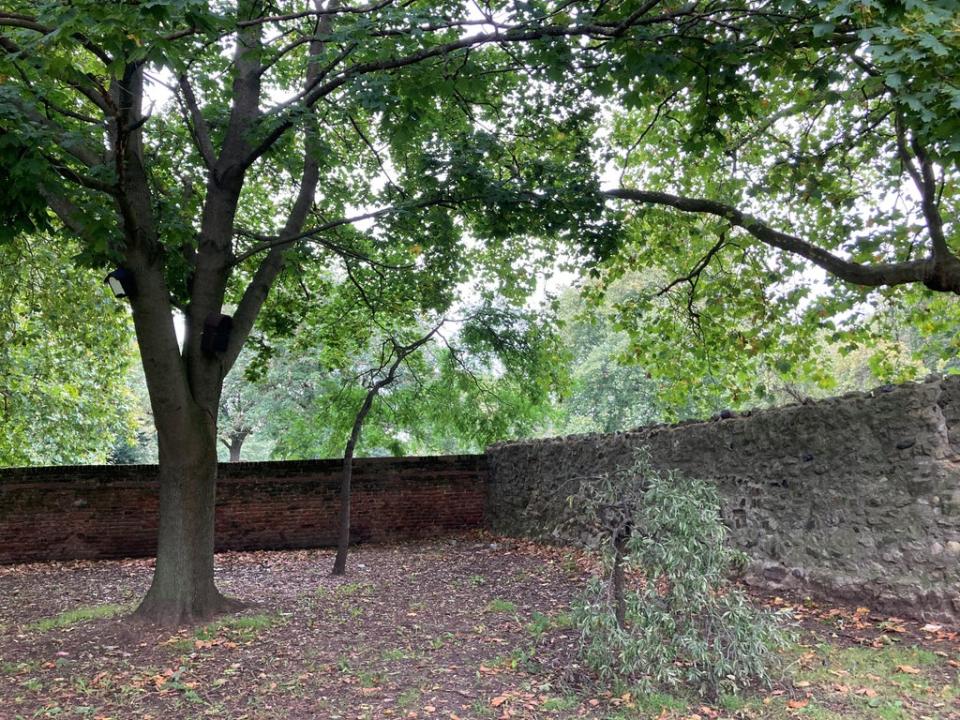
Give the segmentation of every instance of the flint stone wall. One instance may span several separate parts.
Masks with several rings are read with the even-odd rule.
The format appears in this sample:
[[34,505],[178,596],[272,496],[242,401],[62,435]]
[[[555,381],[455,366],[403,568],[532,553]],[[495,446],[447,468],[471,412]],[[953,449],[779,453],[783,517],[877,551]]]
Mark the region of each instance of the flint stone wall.
[[495,532],[583,543],[584,537],[561,537],[555,529],[570,510],[565,500],[584,479],[630,464],[635,447],[648,446],[655,466],[716,482],[723,498],[723,512],[734,542],[753,558],[747,581],[775,588],[795,588],[817,595],[848,599],[877,608],[918,617],[960,619],[960,376],[851,394],[832,399],[671,426],[652,426],[625,433],[579,436],[498,444],[488,449],[487,521]]

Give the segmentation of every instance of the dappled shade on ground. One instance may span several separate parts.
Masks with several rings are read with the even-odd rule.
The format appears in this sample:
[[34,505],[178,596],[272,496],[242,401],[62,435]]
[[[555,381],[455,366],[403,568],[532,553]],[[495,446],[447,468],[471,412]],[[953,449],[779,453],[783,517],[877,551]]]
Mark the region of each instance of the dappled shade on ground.
[[428,544],[356,548],[348,577],[330,577],[331,551],[231,553],[217,556],[218,583],[224,591],[251,604],[247,610],[208,625],[175,632],[157,630],[122,619],[149,585],[151,562],[143,560],[35,564],[0,568],[0,720],[22,717],[101,718],[445,718],[593,718],[599,719],[655,718],[960,718],[957,679],[960,643],[952,628],[887,618],[864,609],[826,606],[784,598],[756,597],[757,601],[781,610],[800,631],[798,644],[785,651],[786,670],[775,688],[707,704],[695,698],[604,691],[593,686],[576,658],[576,633],[569,626],[568,605],[594,565],[578,552],[486,536],[473,536]]

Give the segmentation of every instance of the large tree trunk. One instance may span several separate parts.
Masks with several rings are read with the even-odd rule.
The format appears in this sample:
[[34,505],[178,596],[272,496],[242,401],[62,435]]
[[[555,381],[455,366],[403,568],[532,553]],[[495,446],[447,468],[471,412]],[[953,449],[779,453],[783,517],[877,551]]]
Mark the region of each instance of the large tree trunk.
[[136,616],[157,624],[170,626],[205,621],[219,613],[238,608],[240,604],[221,595],[215,586],[213,569],[215,492],[217,471],[216,430],[215,421],[195,406],[178,418],[181,433],[160,433],[159,460],[160,503],[158,544],[156,566],[151,587],[136,612]]

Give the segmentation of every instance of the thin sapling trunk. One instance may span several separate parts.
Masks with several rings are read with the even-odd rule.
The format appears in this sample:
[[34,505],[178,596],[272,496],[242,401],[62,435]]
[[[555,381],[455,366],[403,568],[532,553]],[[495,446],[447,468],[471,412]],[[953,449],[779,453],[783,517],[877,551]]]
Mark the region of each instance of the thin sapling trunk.
[[391,338],[391,349],[378,370],[382,371],[389,362],[389,367],[385,376],[370,385],[363,402],[355,417],[350,436],[345,447],[340,493],[339,530],[336,556],[332,575],[345,575],[349,548],[351,500],[352,463],[356,446],[361,433],[363,424],[371,408],[376,395],[395,380],[399,368],[403,361],[429,341],[442,325],[442,321],[433,330],[409,345],[403,346]]

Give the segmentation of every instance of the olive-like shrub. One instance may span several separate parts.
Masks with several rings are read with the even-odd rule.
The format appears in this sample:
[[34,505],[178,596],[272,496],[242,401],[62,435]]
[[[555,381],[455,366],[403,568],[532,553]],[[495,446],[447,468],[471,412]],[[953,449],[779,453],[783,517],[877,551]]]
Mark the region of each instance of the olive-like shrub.
[[572,610],[580,632],[582,659],[603,680],[649,689],[691,688],[704,695],[713,696],[759,683],[768,683],[776,658],[775,648],[785,639],[772,614],[753,607],[730,577],[745,566],[745,555],[727,546],[727,529],[721,518],[718,491],[710,484],[671,472],[662,473],[652,469],[647,452],[639,451],[630,467],[617,473],[582,481],[576,494],[569,498],[579,525],[591,528],[604,560],[605,576],[594,580]]

